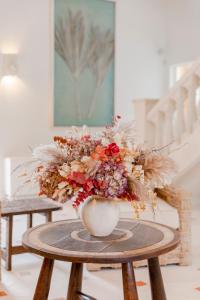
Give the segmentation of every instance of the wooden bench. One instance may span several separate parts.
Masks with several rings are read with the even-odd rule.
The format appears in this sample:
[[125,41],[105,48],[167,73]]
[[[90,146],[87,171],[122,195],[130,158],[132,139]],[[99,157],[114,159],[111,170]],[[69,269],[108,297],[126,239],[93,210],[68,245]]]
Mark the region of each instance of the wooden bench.
[[19,254],[27,252],[22,245],[13,246],[12,242],[13,240],[13,220],[14,216],[19,215],[27,215],[27,228],[31,228],[33,225],[33,215],[37,213],[44,215],[47,223],[52,221],[52,215],[53,211],[61,210],[62,208],[51,201],[53,200],[45,199],[40,199],[36,198],[34,199],[12,200],[2,200],[1,216],[6,222],[6,246],[2,250],[2,257],[5,262],[5,267],[9,272],[12,268],[12,255]]

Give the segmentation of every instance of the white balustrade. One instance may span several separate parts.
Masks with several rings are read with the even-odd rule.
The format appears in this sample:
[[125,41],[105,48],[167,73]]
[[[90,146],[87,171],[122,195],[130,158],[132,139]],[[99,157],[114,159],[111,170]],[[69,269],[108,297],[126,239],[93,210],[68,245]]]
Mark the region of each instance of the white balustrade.
[[189,81],[188,84],[188,90],[187,88],[188,94],[188,102],[186,114],[186,122],[188,134],[192,132],[194,123],[197,121],[198,117],[197,109],[196,104],[196,91],[198,87],[198,80],[196,76],[192,76]]
[[158,111],[154,122],[155,124],[155,142],[154,146],[159,147],[165,146],[164,145],[164,141],[165,125],[165,112],[161,110],[159,111]]
[[187,96],[185,88],[180,87],[177,91],[175,100],[176,102],[176,118],[174,124],[175,140],[178,142],[182,141],[181,140],[181,138],[186,129],[184,113],[184,103],[186,99],[186,95]]
[[[143,120],[144,125],[139,127],[143,128],[142,135],[152,146],[164,146],[174,142],[181,145],[186,135],[191,134],[194,129],[198,119],[200,119],[200,92],[199,95],[199,100],[197,100],[197,89],[200,88],[200,60],[193,64],[190,70],[178,81],[175,84],[169,91],[166,96],[157,101],[151,105],[151,109],[142,108],[145,113],[142,121],[137,109],[139,107],[138,104],[135,106],[136,114],[140,120],[140,124]],[[148,132],[149,124],[153,124],[150,130],[154,132],[149,137]],[[150,102],[147,98],[143,103],[147,107]],[[139,131],[137,135],[141,135]]]
[[[164,144],[167,145],[171,144],[173,142],[174,136],[173,128],[174,116],[174,112],[175,108],[174,105],[174,101],[171,99],[170,99],[167,101],[165,113],[164,131]],[[170,147],[166,148],[169,149],[169,148]]]

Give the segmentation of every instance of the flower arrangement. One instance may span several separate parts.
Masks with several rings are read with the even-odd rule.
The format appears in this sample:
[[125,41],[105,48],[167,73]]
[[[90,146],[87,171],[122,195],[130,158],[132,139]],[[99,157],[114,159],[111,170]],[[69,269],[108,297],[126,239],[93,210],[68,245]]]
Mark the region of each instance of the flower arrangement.
[[99,133],[94,135],[90,134],[85,126],[80,130],[74,127],[69,131],[66,137],[55,136],[52,144],[37,147],[33,152],[37,162],[37,166],[34,175],[34,180],[39,183],[40,189],[39,193],[60,202],[64,202],[69,199],[73,199],[73,206],[77,207],[90,196],[127,200],[131,202],[136,210],[140,209],[145,207],[145,201],[150,198],[154,200],[156,196],[154,192],[155,188],[161,188],[171,183],[172,177],[175,171],[175,164],[170,158],[165,156],[157,149],[147,149],[136,144],[133,132],[133,124],[121,124],[119,115],[114,120],[112,124],[104,129]]

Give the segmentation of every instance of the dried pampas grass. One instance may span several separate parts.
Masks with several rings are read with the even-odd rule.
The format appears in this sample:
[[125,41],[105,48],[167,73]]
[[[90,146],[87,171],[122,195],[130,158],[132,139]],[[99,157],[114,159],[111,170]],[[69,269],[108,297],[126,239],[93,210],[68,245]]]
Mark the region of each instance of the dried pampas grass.
[[38,160],[45,163],[53,165],[56,164],[62,164],[66,162],[66,155],[64,151],[60,148],[58,148],[55,144],[52,144],[48,145],[42,145],[34,149],[33,154],[34,157]]
[[163,187],[163,186],[171,184],[173,176],[175,175],[177,169],[176,166],[175,162],[170,158],[159,153],[160,152],[153,151],[148,153],[147,153],[143,156],[143,160],[142,163],[145,177],[145,181],[150,183],[152,187]]
[[158,197],[162,199],[171,205],[176,208],[180,208],[180,207],[183,202],[183,200],[188,198],[189,199],[191,198],[191,194],[185,190],[183,188],[172,185],[168,185],[161,189],[160,188],[156,188],[155,191]]
[[133,177],[129,177],[128,180],[128,185],[131,192],[131,193],[136,194],[139,200],[140,201],[144,202],[146,201],[148,197],[148,193],[143,184],[135,178]]

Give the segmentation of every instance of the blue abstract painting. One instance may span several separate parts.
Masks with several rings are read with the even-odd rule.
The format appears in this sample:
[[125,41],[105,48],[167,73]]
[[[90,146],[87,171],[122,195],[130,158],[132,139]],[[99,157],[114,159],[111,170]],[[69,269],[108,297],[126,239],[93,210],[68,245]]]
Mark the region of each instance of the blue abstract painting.
[[54,103],[54,108],[53,112],[54,126],[69,126],[73,125],[80,126],[84,124],[91,126],[103,126],[111,123],[114,112],[114,65],[115,31],[115,3],[110,1],[102,0],[54,0]]

